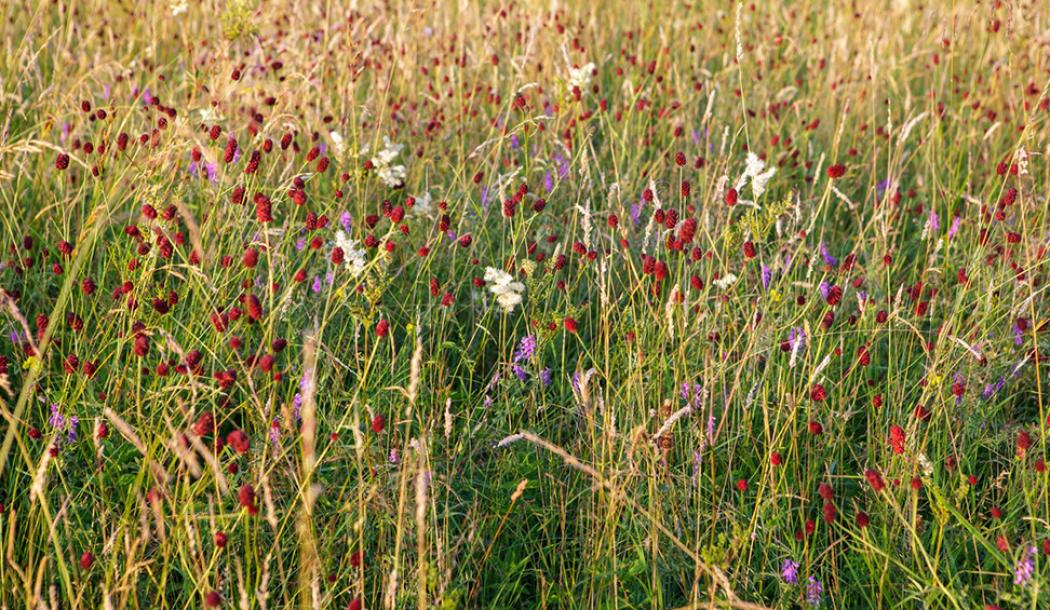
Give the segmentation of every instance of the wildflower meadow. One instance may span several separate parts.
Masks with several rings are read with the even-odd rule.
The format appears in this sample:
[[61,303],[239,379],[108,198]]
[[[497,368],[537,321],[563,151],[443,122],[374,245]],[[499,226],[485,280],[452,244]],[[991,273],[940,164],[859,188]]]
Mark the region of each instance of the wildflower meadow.
[[1050,162],[1050,4],[1044,0],[500,0],[5,0],[0,12],[0,609],[562,609],[852,608],[1050,609]]

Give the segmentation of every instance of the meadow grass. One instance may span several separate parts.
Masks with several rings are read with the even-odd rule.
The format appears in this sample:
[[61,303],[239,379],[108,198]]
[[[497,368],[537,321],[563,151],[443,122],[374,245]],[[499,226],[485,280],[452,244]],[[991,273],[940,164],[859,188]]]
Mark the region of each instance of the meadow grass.
[[276,0],[11,0],[0,5],[4,49],[0,56],[0,317],[5,331],[0,351],[0,607],[5,608],[1050,608],[1047,365],[1050,150],[1050,7],[1041,1],[551,2]]

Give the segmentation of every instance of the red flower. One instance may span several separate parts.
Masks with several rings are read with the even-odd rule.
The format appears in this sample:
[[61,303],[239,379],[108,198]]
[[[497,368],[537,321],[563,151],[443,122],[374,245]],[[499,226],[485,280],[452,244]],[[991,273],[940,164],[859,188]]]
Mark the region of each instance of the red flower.
[[880,491],[884,489],[885,485],[884,481],[879,473],[872,469],[867,469],[865,472],[865,477],[875,491]]
[[830,523],[834,522],[837,512],[834,505],[830,502],[826,502],[823,507],[823,517],[826,523]]
[[241,430],[234,430],[227,435],[226,442],[239,454],[246,454],[250,448],[250,441],[248,436]]
[[1025,430],[1020,430],[1017,435],[1016,445],[1017,449],[1017,455],[1023,457],[1028,449],[1031,447],[1032,441],[1030,434]]
[[904,444],[906,439],[904,430],[896,425],[891,425],[889,436],[889,441],[894,452],[899,455],[904,453]]
[[261,303],[257,296],[253,294],[248,294],[245,303],[249,318],[254,321],[259,321],[263,315]]
[[248,510],[250,515],[254,515],[258,514],[258,508],[255,503],[256,497],[255,491],[250,484],[245,484],[238,490],[238,501],[240,505]]
[[216,608],[220,606],[222,602],[222,599],[219,593],[215,591],[209,591],[205,596],[205,606],[211,608]]
[[827,392],[825,388],[820,384],[815,384],[812,389],[810,395],[811,399],[815,402],[821,402],[825,400],[827,396]]
[[94,561],[94,557],[92,553],[86,550],[80,557],[79,564],[83,570],[87,570],[91,568]]
[[386,319],[381,319],[377,324],[375,330],[377,336],[381,338],[386,337],[389,332],[389,323]]
[[829,166],[827,170],[827,174],[829,178],[836,179],[841,177],[846,173],[846,168],[844,164],[838,163]]
[[371,427],[374,432],[378,434],[384,430],[385,426],[385,417],[381,414],[376,414],[373,418],[371,423]]
[[862,511],[858,511],[855,518],[857,526],[862,529],[867,528],[870,522],[870,518],[866,513]]
[[135,336],[134,341],[134,347],[133,349],[136,356],[144,357],[148,354],[150,349],[149,340],[147,336],[140,333]]
[[566,317],[564,320],[564,326],[567,331],[574,334],[578,331],[577,321],[571,317]]

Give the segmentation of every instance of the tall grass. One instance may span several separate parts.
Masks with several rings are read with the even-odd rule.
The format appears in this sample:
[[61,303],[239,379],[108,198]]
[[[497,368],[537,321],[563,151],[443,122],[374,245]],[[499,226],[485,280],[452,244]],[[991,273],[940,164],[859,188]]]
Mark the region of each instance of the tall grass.
[[0,202],[3,437],[0,447],[0,605],[4,608],[525,608],[1046,607],[1050,549],[1046,405],[1048,212],[1048,11],[1042,2],[558,2],[361,2],[13,0],[0,6]]

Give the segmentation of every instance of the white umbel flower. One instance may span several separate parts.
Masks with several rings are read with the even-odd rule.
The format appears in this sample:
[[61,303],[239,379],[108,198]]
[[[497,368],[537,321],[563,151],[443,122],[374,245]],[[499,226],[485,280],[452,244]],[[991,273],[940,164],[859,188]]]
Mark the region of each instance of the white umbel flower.
[[337,156],[342,156],[346,149],[346,148],[343,136],[339,132],[333,131],[329,135],[332,142],[333,149]]
[[186,1],[182,0],[171,3],[171,12],[172,16],[178,16],[188,10],[188,5]]
[[591,74],[595,67],[594,63],[589,63],[579,68],[574,68],[570,67],[568,82],[570,91],[575,87],[579,87],[581,92],[585,92],[590,83]]
[[497,301],[505,313],[511,313],[518,304],[523,300],[522,293],[525,287],[521,282],[514,281],[513,276],[506,272],[492,267],[486,267],[484,278],[491,293],[495,296]]
[[725,290],[727,288],[735,284],[738,279],[736,275],[731,273],[727,273],[726,275],[712,282],[715,286],[721,290]]
[[734,187],[739,192],[750,178],[753,195],[755,199],[759,199],[764,192],[769,181],[776,172],[776,168],[772,167],[765,171],[766,164],[758,156],[753,153],[749,152],[747,157],[745,171],[743,175],[739,177]]
[[367,254],[365,249],[357,247],[357,241],[349,237],[340,229],[336,234],[334,245],[342,250],[344,254],[344,260],[346,267],[354,277],[361,275],[367,266]]
[[403,145],[392,143],[388,136],[384,136],[384,149],[378,152],[371,160],[372,163],[381,181],[391,188],[397,188],[403,185],[406,175],[406,169],[404,165],[399,164],[395,165],[394,161],[403,149]]
[[428,191],[414,197],[415,201],[414,204],[410,211],[411,215],[418,217],[431,217],[434,212],[432,197]]

